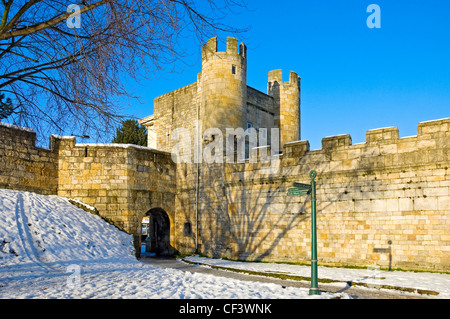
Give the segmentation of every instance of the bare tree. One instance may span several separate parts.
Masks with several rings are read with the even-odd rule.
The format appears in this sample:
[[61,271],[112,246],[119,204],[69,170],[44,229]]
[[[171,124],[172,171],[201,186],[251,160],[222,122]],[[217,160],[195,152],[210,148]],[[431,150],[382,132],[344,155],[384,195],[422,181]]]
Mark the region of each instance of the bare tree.
[[[245,8],[245,0],[205,0],[201,1],[187,0],[90,0],[76,1],[20,0],[1,0],[0,25],[0,92],[13,99],[14,106],[13,121],[17,124],[34,128],[43,135],[51,132],[93,132],[99,136],[121,120],[123,110],[118,103],[118,98],[131,96],[122,80],[126,75],[137,80],[142,76],[151,75],[160,70],[164,70],[183,55],[183,50],[179,45],[181,37],[188,35],[201,41],[219,31],[238,32],[242,31],[221,23],[223,17],[235,8]],[[41,131],[43,127],[47,127],[46,132]]]

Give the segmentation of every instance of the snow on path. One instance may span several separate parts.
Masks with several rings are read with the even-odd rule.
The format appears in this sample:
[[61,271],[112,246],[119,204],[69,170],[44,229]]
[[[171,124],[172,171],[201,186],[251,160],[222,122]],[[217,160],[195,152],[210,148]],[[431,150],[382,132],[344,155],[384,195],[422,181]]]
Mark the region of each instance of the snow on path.
[[[360,269],[329,267],[319,266],[318,273],[319,279],[330,279],[345,282],[358,282],[375,285],[384,285],[396,287],[409,288],[427,290],[438,292],[440,297],[446,298],[450,298],[450,274],[422,272],[389,271],[381,270],[376,268]],[[311,270],[310,266],[272,263],[252,262],[242,262],[208,258],[196,256],[184,257],[184,259],[196,263],[223,267],[258,272],[266,272],[305,277],[311,277]]]
[[66,199],[56,196],[43,196],[32,193],[0,189],[0,298],[14,299],[31,298],[77,298],[108,299],[131,298],[177,299],[202,298],[276,299],[303,298],[351,298],[346,293],[335,294],[325,293],[319,296],[308,296],[308,289],[294,288],[283,288],[279,285],[235,280],[209,275],[192,273],[171,269],[163,269],[139,262],[134,256],[132,236],[120,231],[97,216],[91,214],[73,205]]

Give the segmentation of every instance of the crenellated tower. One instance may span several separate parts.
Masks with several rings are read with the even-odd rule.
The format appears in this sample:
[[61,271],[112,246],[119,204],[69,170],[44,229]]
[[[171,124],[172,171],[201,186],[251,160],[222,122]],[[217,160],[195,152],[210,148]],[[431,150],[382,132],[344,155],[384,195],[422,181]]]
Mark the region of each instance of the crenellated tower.
[[227,37],[227,46],[225,52],[218,52],[217,37],[209,39],[202,49],[202,71],[198,77],[198,85],[200,112],[200,116],[203,121],[203,129],[214,128],[219,128],[223,133],[228,128],[246,128],[247,72],[246,46],[242,43],[238,46],[238,39],[231,37]]
[[282,76],[282,70],[274,70],[269,72],[268,79],[268,94],[274,98],[274,107],[275,111],[274,120],[274,126],[280,128],[280,145],[282,148],[285,143],[301,140],[300,121],[300,106],[301,80],[297,73],[291,71],[289,75],[289,81],[283,83]]
[[[217,143],[211,144],[219,134],[223,137],[224,146],[234,146],[228,143],[233,136],[227,136],[227,127],[237,132],[240,127],[244,130],[251,128],[243,137],[246,144],[246,153],[255,144],[259,146],[273,143],[272,128],[280,128],[279,140],[281,149],[285,143],[300,140],[300,79],[296,72],[290,72],[288,82],[283,83],[281,70],[269,71],[268,90],[267,94],[247,85],[247,48],[234,37],[227,37],[225,51],[218,52],[218,40],[216,36],[208,40],[202,47],[202,71],[198,73],[196,82],[155,98],[154,114],[141,120],[148,129],[150,138],[157,142],[148,145],[166,151],[172,152],[175,146],[185,145],[183,149],[190,149],[196,160],[200,160],[203,145],[209,145],[214,148]],[[182,143],[177,140],[179,132],[173,133],[180,128],[186,128],[190,134],[190,138],[185,138]],[[236,148],[241,141],[242,133],[235,133]]]

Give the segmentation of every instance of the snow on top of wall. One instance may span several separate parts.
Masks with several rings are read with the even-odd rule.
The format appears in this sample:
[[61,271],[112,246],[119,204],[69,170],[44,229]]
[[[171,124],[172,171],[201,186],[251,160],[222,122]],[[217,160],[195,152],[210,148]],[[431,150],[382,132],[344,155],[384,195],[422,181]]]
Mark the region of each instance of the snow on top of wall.
[[0,122],[0,126],[9,127],[7,128],[12,128],[16,129],[33,133],[36,133],[35,130],[34,130],[30,128],[17,126],[15,125],[3,122]]
[[72,136],[63,136],[55,134],[52,134],[51,136],[56,138],[59,139],[73,139],[76,137]]
[[148,147],[141,146],[132,144],[128,144],[110,143],[82,143],[78,144],[78,143],[74,146],[79,147],[113,147],[128,148],[132,148],[148,150],[156,150],[156,149]]
[[422,124],[432,122],[436,122],[446,120],[450,120],[450,118],[448,117],[446,118],[437,119],[433,120],[423,121],[418,124]]

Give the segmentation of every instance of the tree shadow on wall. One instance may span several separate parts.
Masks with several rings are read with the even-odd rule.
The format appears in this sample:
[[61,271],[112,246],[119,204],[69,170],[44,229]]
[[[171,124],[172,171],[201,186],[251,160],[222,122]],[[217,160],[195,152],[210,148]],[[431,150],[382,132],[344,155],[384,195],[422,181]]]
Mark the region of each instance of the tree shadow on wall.
[[[309,219],[308,208],[310,208],[310,195],[286,198],[287,188],[293,185],[281,176],[261,175],[259,170],[245,170],[245,164],[214,164],[202,167],[200,189],[200,206],[201,222],[199,226],[203,245],[202,250],[206,255],[214,257],[224,257],[241,259],[262,260],[271,255],[282,239],[286,240],[286,235],[300,224]],[[308,182],[309,178],[303,179],[299,177],[292,181]],[[288,252],[284,258],[288,258]]]
[[[322,150],[307,152],[304,156],[283,158],[278,173],[262,177],[258,169],[248,170],[248,164],[214,164],[201,167],[199,215],[203,215],[199,227],[203,245],[202,250],[208,256],[258,260],[263,260],[268,257],[295,260],[309,256],[310,244],[299,245],[298,241],[310,242],[310,230],[305,228],[311,217],[310,195],[287,197],[287,192],[294,182],[310,183],[309,172],[313,169],[317,171],[318,219],[318,232],[322,229],[329,237],[324,239],[319,238],[325,247],[333,247],[333,253],[339,254],[339,249],[348,248],[336,245],[338,240],[355,245],[355,233],[335,231],[340,227],[344,228],[349,219],[357,219],[353,213],[358,213],[356,206],[357,201],[376,197],[377,190],[390,182],[377,180],[375,170],[384,165],[384,160],[381,152],[370,157],[359,157],[351,168],[333,167],[336,153],[336,145],[324,145]],[[364,253],[370,259],[374,249],[373,244],[364,248],[360,246],[354,253],[355,258],[359,258]],[[365,227],[365,221],[359,215],[357,222]],[[368,234],[371,230],[362,229],[361,234]],[[347,146],[351,147],[351,141],[340,150],[345,151]],[[390,213],[386,211],[385,215],[388,219]],[[331,183],[333,188],[328,188]]]

